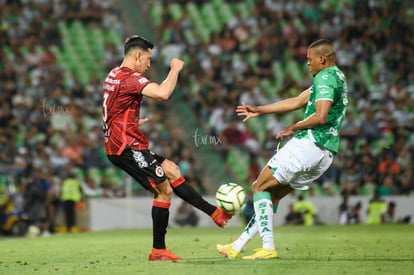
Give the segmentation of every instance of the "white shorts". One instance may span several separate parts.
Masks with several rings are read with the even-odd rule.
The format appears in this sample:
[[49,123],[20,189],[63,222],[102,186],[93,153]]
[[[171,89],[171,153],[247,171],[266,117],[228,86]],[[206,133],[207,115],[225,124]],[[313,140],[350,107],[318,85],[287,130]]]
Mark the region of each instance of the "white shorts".
[[293,189],[304,190],[308,190],[311,183],[322,175],[330,166],[333,160],[333,154],[328,150],[320,148],[312,141],[306,138],[292,138],[268,161],[267,165],[272,169],[272,173],[279,183],[287,185],[288,183]]

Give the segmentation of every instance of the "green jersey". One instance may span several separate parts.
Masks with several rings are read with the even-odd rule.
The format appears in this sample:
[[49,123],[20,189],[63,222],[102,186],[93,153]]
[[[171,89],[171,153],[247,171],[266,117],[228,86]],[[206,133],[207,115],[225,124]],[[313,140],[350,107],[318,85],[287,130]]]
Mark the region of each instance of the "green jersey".
[[339,148],[339,132],[341,129],[343,120],[345,116],[348,103],[348,93],[345,75],[343,73],[336,65],[325,69],[321,71],[314,76],[314,82],[312,86],[308,103],[305,111],[304,120],[316,112],[316,101],[321,100],[328,100],[333,101],[329,111],[326,123],[311,129],[307,129],[299,130],[296,135],[297,138],[301,138],[305,137],[310,139],[315,142],[318,146],[325,148],[336,154]]

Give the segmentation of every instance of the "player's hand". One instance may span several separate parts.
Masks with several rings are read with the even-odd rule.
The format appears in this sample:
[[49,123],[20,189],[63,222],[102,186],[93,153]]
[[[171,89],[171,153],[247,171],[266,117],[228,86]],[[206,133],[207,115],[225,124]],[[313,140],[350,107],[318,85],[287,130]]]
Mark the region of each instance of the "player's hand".
[[286,128],[280,132],[276,135],[276,139],[284,140],[285,138],[289,138],[295,134],[295,131],[294,131],[292,126],[290,126]]
[[140,126],[141,126],[150,120],[148,119],[150,118],[146,118],[142,119],[139,119],[138,124]]
[[236,111],[237,115],[240,116],[245,116],[245,119],[244,117],[243,122],[246,122],[248,119],[253,118],[259,116],[258,107],[256,106],[248,105],[243,102],[242,105],[237,106]]
[[173,58],[170,63],[170,66],[171,70],[175,70],[179,72],[180,71],[182,70],[184,65],[184,61],[181,60],[177,58]]

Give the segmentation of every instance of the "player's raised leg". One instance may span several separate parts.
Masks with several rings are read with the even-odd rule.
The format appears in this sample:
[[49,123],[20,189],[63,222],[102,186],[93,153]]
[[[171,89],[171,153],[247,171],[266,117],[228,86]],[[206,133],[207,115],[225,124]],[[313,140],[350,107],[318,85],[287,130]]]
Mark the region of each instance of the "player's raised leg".
[[229,219],[232,217],[232,214],[227,213],[221,208],[213,205],[206,201],[185,179],[181,174],[179,169],[177,165],[173,162],[167,159],[162,162],[162,167],[165,171],[166,175],[169,180],[175,194],[181,198],[195,207],[199,209],[211,217],[216,224],[221,227],[224,227]]

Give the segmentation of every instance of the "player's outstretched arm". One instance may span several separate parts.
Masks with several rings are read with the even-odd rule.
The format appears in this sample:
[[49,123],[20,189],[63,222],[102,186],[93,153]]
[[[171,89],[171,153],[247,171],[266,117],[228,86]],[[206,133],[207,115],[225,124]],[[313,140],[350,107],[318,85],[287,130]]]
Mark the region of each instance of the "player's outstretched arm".
[[271,104],[259,106],[254,106],[248,105],[244,103],[236,108],[236,112],[238,116],[245,116],[242,122],[244,122],[251,118],[256,117],[262,114],[277,113],[283,113],[296,110],[306,106],[309,99],[310,91],[310,87],[297,96],[290,98],[277,102]]
[[154,83],[148,84],[142,91],[142,95],[152,98],[156,100],[163,101],[168,100],[171,95],[175,89],[180,71],[183,69],[184,63],[181,59],[173,58],[170,64],[170,70],[165,80],[160,84]]
[[244,122],[251,118],[256,117],[259,115],[259,112],[257,111],[258,107],[256,106],[248,105],[243,102],[242,105],[237,106],[236,111],[237,115],[240,116],[245,116],[245,118],[243,119],[243,123]]

